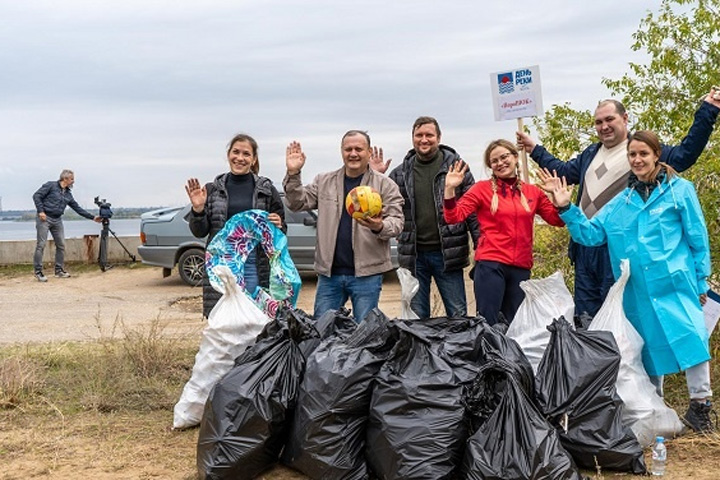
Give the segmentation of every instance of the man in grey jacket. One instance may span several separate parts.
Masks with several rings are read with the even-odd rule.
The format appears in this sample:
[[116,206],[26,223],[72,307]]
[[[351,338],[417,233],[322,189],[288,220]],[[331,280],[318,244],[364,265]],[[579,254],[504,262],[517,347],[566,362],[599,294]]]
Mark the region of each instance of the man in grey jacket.
[[36,225],[37,235],[37,242],[33,260],[35,276],[38,281],[47,282],[42,270],[42,260],[49,231],[52,236],[56,246],[55,261],[55,276],[59,278],[67,278],[71,275],[64,270],[64,251],[65,247],[62,217],[67,206],[69,206],[76,212],[87,219],[91,219],[99,223],[102,219],[98,216],[94,216],[79,206],[72,196],[71,189],[74,183],[74,172],[66,169],[61,172],[59,180],[46,182],[34,193],[33,198],[37,213]]
[[[403,221],[402,205],[403,201],[396,184],[383,175],[372,170],[368,166],[372,152],[370,138],[365,131],[350,130],[342,137],[341,150],[344,166],[337,170],[317,175],[310,184],[303,186],[300,174],[306,159],[299,142],[293,142],[287,147],[286,156],[287,172],[283,184],[288,207],[293,211],[317,209],[317,247],[315,251],[315,267],[318,277],[314,309],[314,314],[317,319],[326,311],[341,308],[350,298],[355,319],[359,322],[363,320],[367,313],[378,305],[383,274],[393,268],[390,259],[390,239],[398,235],[402,229]],[[345,209],[345,199],[350,190],[361,185],[371,186],[380,194],[383,204],[381,213],[377,217],[363,218],[352,218]]]

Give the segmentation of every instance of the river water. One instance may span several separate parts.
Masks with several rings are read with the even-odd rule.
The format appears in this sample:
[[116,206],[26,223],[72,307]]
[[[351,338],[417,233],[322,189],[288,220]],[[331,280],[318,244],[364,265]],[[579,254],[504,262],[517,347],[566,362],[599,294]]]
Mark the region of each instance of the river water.
[[[0,241],[5,240],[36,240],[36,230],[34,221],[0,221]],[[99,235],[103,225],[90,220],[81,220],[63,221],[65,234],[65,238],[82,238],[84,235],[95,234]],[[140,218],[135,218],[131,219],[110,219],[110,228],[118,236],[126,237],[129,236],[139,236],[140,232]]]

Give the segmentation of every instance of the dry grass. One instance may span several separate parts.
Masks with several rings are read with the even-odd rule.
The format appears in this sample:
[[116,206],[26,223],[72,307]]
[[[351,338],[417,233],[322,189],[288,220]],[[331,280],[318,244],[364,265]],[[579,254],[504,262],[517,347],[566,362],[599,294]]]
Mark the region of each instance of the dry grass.
[[42,388],[44,384],[44,367],[36,361],[17,355],[12,356],[0,359],[0,408],[14,408],[19,406],[38,393]]
[[[43,478],[57,479],[91,478],[95,479],[142,478],[192,480],[195,476],[195,452],[198,430],[171,431],[172,409],[190,375],[199,338],[179,338],[168,335],[160,318],[145,328],[129,328],[117,317],[110,327],[103,331],[100,340],[84,343],[61,343],[0,347],[0,464],[0,480]],[[715,479],[720,468],[720,434],[706,435],[691,435],[668,441],[669,458],[666,479]],[[684,376],[676,375],[668,378],[666,390],[670,404],[683,414],[687,403]],[[278,467],[261,477],[268,480],[302,480],[304,476],[283,467]],[[633,477],[605,471],[585,472],[595,480]],[[718,336],[714,335],[711,343],[715,352],[720,348]],[[712,368],[714,384],[720,385],[717,368]],[[433,303],[442,308],[440,298],[433,298]]]

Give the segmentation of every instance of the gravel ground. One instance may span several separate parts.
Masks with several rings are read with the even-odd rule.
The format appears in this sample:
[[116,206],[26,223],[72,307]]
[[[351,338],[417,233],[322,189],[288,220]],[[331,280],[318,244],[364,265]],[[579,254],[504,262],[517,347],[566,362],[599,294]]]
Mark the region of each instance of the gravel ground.
[[[149,324],[159,316],[169,333],[196,332],[206,326],[201,314],[201,288],[186,286],[175,271],[171,277],[163,278],[160,268],[135,267],[116,267],[103,273],[99,270],[77,273],[66,279],[49,276],[47,283],[40,283],[31,275],[0,277],[0,344],[36,342],[40,343],[56,341],[79,341],[95,339],[103,335],[108,336],[117,320],[121,320],[125,326],[132,328]],[[379,307],[389,316],[397,316],[400,311],[400,287],[394,272],[386,275]],[[297,307],[312,312],[316,279],[305,276]]]

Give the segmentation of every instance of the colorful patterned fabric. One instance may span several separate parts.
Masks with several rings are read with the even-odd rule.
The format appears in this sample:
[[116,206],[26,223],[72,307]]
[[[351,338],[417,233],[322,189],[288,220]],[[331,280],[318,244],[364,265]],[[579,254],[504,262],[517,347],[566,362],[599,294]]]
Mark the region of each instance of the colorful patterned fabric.
[[226,265],[233,273],[239,286],[245,289],[244,270],[245,262],[249,254],[258,246],[263,249],[270,261],[270,275],[269,290],[259,287],[253,292],[245,292],[270,318],[275,318],[280,305],[294,307],[301,287],[301,279],[289,254],[286,235],[268,220],[268,211],[253,209],[234,215],[206,246],[206,267],[210,283],[215,290],[224,293],[224,286],[214,270],[215,266]]

